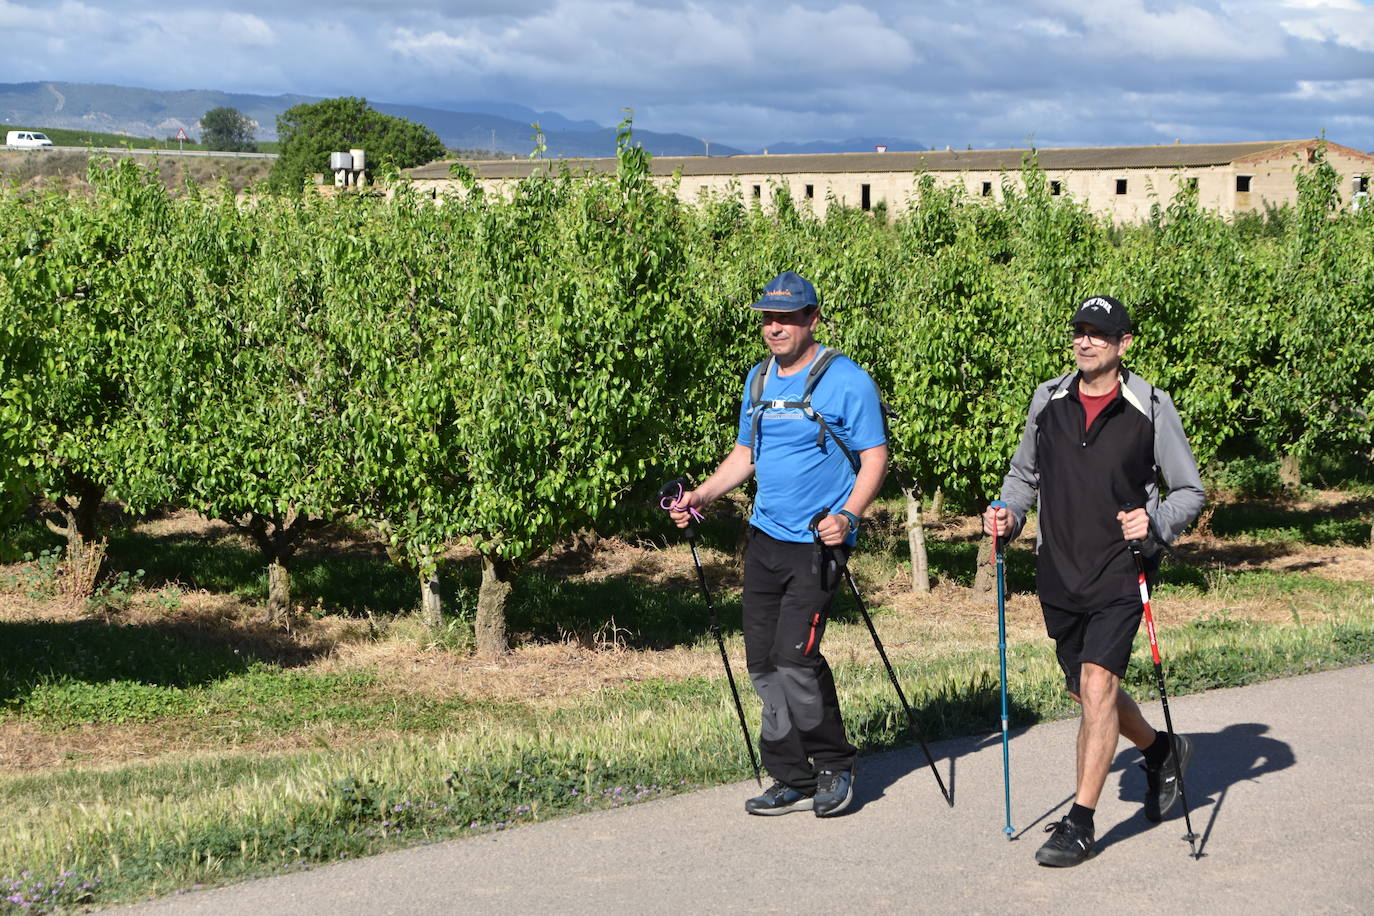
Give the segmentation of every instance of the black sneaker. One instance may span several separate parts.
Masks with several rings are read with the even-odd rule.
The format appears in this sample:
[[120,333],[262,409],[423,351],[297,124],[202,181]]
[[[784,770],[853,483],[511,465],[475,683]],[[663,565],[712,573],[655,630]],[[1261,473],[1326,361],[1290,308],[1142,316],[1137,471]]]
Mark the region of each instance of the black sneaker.
[[1095,855],[1093,831],[1089,828],[1079,825],[1066,816],[1057,824],[1046,826],[1045,831],[1054,833],[1036,853],[1036,861],[1043,865],[1054,867],[1070,867],[1080,864]]
[[1145,817],[1152,822],[1160,822],[1180,800],[1180,774],[1187,769],[1193,752],[1193,743],[1183,735],[1176,735],[1172,750],[1160,767],[1156,769],[1144,764],[1140,765],[1145,771],[1148,785],[1144,808]]
[[822,770],[817,773],[817,790],[814,800],[814,812],[817,817],[824,817],[836,815],[848,807],[853,798],[854,770],[840,771]]
[[811,810],[813,806],[813,797],[778,781],[776,781],[760,795],[747,800],[745,804],[746,812],[753,815],[779,815],[799,811]]

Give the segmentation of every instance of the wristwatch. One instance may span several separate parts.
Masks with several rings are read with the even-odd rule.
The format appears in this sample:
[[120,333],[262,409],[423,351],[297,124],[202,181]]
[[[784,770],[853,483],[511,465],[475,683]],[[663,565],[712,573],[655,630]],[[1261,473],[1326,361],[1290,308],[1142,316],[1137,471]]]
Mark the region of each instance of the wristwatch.
[[859,518],[853,513],[844,509],[840,509],[835,514],[845,517],[848,521],[851,532],[858,532],[860,525]]

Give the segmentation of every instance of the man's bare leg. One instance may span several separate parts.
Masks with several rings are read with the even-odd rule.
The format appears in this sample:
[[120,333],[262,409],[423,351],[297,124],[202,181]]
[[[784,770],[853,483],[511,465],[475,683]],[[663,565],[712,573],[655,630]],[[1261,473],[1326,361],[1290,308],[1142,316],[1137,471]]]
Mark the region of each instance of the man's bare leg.
[[1080,693],[1075,697],[1083,707],[1077,746],[1077,804],[1095,809],[1116,751],[1119,736],[1124,736],[1143,751],[1155,740],[1156,732],[1146,721],[1134,700],[1120,688],[1120,677],[1094,663],[1086,662],[1081,665],[1079,681]]

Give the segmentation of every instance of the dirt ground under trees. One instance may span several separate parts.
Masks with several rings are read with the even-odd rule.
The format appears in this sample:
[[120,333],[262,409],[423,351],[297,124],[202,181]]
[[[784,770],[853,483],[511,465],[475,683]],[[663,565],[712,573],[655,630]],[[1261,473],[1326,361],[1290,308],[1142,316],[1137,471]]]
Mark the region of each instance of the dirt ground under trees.
[[[323,673],[364,669],[373,675],[373,690],[408,704],[457,698],[519,702],[552,709],[603,688],[652,679],[716,678],[720,664],[714,645],[707,641],[704,612],[699,643],[663,649],[633,648],[632,615],[594,633],[564,633],[562,638],[525,641],[495,662],[438,645],[416,617],[383,621],[297,610],[284,629],[264,624],[260,606],[237,596],[200,591],[181,591],[172,609],[156,589],[143,589],[107,621],[114,626],[151,626],[198,641],[217,643],[293,670]],[[902,564],[863,563],[856,557],[855,567],[890,654],[898,661],[995,642],[996,616],[993,596],[941,578],[928,594],[913,594],[907,569]],[[137,725],[88,724],[58,729],[10,716],[0,721],[0,772],[47,770],[73,763],[114,765],[178,754],[228,750],[205,723],[178,718]],[[1259,570],[1306,573],[1335,581],[1374,583],[1374,550],[1367,546],[1323,545],[1214,535],[1205,520],[1177,543],[1175,560],[1211,576]],[[537,567],[571,582],[635,578],[651,586],[697,593],[696,573],[687,547],[606,538],[551,553]],[[1222,613],[1233,619],[1278,624],[1293,623],[1292,604],[1281,591],[1227,595],[1224,590],[1184,591],[1158,599],[1154,610],[1161,630]],[[24,563],[1,567],[0,622],[89,620],[91,613],[56,599],[34,598],[16,581]],[[240,752],[266,752],[372,742],[398,736],[373,729],[339,729],[311,729],[231,747]],[[138,525],[145,534],[237,538],[230,526],[181,512]],[[1007,597],[1009,640],[1013,643],[1045,639],[1034,593],[1020,592]],[[836,665],[868,657],[872,648],[863,625],[833,627],[827,637],[826,654]],[[739,591],[739,563],[731,555],[706,548],[701,553],[713,590],[722,596]],[[977,519],[948,517],[927,526],[931,543],[978,540]],[[1369,512],[1369,506],[1337,493],[1319,493],[1286,506],[1296,511]],[[337,531],[310,546],[312,550],[361,555],[379,552],[381,548]],[[731,651],[742,668],[742,650],[735,635]]]

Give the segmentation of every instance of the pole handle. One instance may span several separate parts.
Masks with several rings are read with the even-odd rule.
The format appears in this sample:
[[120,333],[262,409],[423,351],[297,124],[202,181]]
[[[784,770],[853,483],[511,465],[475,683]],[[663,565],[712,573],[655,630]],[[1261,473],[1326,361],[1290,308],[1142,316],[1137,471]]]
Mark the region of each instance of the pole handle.
[[[664,483],[658,490],[657,499],[657,506],[666,511],[680,510],[680,501],[688,490],[693,488],[689,477],[683,476]],[[682,529],[688,541],[695,541],[695,526],[690,523]],[[704,516],[694,507],[688,507],[686,511],[698,522],[703,520]]]
[[[1133,554],[1138,558],[1141,556],[1141,542],[1137,539],[1131,539],[1128,543]],[[1134,511],[1137,507],[1135,503],[1131,501],[1125,501],[1120,504],[1120,508],[1122,512],[1129,512]]]
[[[1002,546],[1002,539],[998,534],[996,530],[996,523],[994,520],[994,530],[993,534],[994,546],[994,554],[1000,553]],[[1009,508],[1006,502],[1000,499],[994,499],[989,504],[990,508],[997,509],[1005,509]]]

